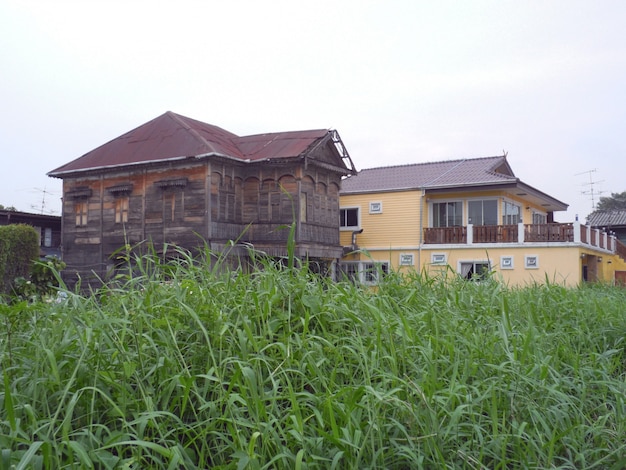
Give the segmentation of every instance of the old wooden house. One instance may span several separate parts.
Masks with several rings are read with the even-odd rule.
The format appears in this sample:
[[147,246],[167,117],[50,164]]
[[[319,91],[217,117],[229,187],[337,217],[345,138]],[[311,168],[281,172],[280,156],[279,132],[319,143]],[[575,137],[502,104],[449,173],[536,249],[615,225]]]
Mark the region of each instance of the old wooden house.
[[62,254],[71,278],[91,279],[93,275],[103,278],[115,271],[117,262],[114,254],[123,246],[150,242],[157,250],[168,244],[191,250],[207,246],[215,253],[228,252],[238,257],[245,256],[251,248],[274,257],[287,257],[288,224],[295,223],[295,256],[328,266],[343,255],[339,235],[339,193],[342,177],[357,172],[337,131],[325,129],[262,134],[241,137],[218,127],[170,112],[166,113],[52,171],[47,175],[63,179]]

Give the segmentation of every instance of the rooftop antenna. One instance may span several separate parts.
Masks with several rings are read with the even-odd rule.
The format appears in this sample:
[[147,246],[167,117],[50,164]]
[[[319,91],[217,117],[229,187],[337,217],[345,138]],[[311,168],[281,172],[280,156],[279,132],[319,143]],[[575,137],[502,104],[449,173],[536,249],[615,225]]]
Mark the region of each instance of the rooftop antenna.
[[33,188],[33,190],[41,193],[42,194],[41,205],[39,206],[33,204],[31,207],[33,209],[38,209],[40,210],[40,214],[51,214],[55,212],[51,210],[46,210],[46,196],[49,195],[53,195],[54,193],[50,191],[48,191],[46,187],[43,188]]
[[598,170],[594,168],[594,169],[579,173],[578,172],[575,176],[586,174],[590,175],[589,176],[589,182],[582,185],[585,186],[589,186],[589,189],[582,191],[581,194],[586,195],[590,195],[592,206],[592,211],[594,211],[596,207],[595,202],[595,197],[600,195],[605,191],[596,190],[594,186],[600,183],[604,182],[604,180],[598,181],[593,181],[593,174]]

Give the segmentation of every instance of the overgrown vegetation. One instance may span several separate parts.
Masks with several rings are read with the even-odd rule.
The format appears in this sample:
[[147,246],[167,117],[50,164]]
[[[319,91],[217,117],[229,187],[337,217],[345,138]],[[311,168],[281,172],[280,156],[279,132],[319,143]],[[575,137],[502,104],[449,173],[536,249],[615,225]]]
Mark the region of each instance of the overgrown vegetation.
[[235,469],[422,468],[585,468],[620,469],[626,467],[625,290],[604,286],[566,289],[553,283],[512,290],[494,282],[452,282],[416,276],[401,277],[391,274],[375,292],[347,283],[334,283],[300,270],[276,267],[267,261],[256,273],[227,272],[181,255],[177,262],[163,267],[155,256],[142,258],[133,275],[86,297],[71,292],[61,304],[23,303],[1,306],[0,319],[9,333],[0,338],[2,389],[0,393],[0,468],[231,468]]
[[10,224],[12,225],[0,226],[0,294],[6,294],[11,292],[15,278],[28,276],[33,262],[39,257],[38,238],[37,233],[33,227],[25,224]]
[[58,258],[53,256],[47,256],[45,259],[32,262],[30,272],[27,277],[19,277],[15,279],[9,299],[12,301],[26,300],[33,301],[44,301],[57,294],[59,290],[59,286],[61,282],[60,273],[67,265]]

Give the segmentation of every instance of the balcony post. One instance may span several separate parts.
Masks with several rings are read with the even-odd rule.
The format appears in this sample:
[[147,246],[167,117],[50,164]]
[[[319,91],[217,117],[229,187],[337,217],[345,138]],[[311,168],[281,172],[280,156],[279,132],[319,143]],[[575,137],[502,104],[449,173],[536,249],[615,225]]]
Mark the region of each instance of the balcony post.
[[467,225],[466,242],[469,245],[473,244],[473,224],[470,223]]
[[525,226],[523,222],[519,222],[518,225],[518,243],[523,244],[525,240]]
[[573,240],[576,244],[581,242],[581,226],[580,221],[576,220],[573,223]]

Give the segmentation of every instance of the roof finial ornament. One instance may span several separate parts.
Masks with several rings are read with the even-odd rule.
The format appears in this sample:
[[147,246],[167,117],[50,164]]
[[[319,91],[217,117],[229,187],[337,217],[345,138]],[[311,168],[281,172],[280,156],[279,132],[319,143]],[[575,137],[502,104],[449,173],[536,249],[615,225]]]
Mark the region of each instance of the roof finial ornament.
[[508,152],[503,149],[503,156],[505,159],[508,155]]

